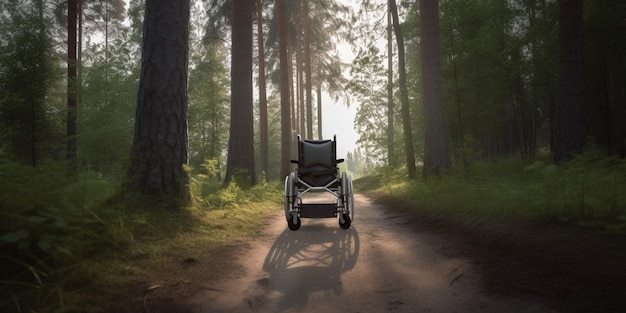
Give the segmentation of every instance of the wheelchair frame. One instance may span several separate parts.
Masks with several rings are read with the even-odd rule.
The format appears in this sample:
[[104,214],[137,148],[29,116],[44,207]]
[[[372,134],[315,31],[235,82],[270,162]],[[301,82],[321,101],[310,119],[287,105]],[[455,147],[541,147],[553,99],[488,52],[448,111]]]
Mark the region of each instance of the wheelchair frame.
[[[333,136],[333,140],[302,140],[298,134],[298,160],[291,160],[291,163],[298,164],[298,168],[285,178],[284,206],[287,223],[290,230],[299,230],[302,218],[338,218],[339,226],[343,229],[349,229],[354,219],[354,197],[351,178],[345,172],[341,173],[337,165],[345,160],[336,158],[336,136]],[[324,202],[308,203],[302,199],[309,194],[323,194],[335,196],[335,202]],[[321,153],[328,153],[328,159]]]

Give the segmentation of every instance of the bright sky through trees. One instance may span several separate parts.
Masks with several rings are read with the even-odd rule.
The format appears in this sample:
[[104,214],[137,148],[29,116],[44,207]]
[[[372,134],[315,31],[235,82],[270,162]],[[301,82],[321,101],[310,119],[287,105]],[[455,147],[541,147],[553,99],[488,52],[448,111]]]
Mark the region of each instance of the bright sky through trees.
[[[341,98],[336,101],[325,92],[323,92],[322,103],[322,107],[323,135],[325,139],[331,139],[333,135],[337,135],[337,158],[346,158],[348,151],[353,151],[357,145],[356,143],[359,138],[354,126],[354,121],[358,107],[358,103],[350,102],[350,106],[348,107],[346,100]],[[343,63],[348,65],[344,70],[345,76],[349,70],[348,66],[352,63],[354,56],[349,45],[344,43],[336,45]]]

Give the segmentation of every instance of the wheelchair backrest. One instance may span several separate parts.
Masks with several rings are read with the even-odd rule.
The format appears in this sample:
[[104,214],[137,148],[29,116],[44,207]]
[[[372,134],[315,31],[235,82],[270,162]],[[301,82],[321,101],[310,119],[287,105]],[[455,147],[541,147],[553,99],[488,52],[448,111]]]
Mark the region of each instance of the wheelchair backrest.
[[337,173],[336,144],[336,140],[298,140],[298,177],[303,181],[312,186],[317,187],[324,186],[336,178]]

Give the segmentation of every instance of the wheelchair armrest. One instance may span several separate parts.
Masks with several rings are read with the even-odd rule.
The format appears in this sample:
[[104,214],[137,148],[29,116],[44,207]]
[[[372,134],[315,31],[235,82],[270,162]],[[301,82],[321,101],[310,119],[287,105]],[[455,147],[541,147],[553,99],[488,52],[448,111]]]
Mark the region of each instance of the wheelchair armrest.
[[290,163],[294,164],[298,164],[300,162],[297,160],[290,160]]
[[340,163],[344,162],[344,159],[338,159],[337,158],[336,163]]

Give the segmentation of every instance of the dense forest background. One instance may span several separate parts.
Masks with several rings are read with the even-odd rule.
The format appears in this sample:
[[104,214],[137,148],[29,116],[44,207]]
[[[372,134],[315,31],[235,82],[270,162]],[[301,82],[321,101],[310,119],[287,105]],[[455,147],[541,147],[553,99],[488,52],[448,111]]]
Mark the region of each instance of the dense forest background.
[[[35,167],[52,162],[66,162],[68,141],[76,141],[76,163],[81,173],[90,172],[119,179],[126,175],[129,164],[141,63],[142,25],[144,6],[142,1],[81,1],[78,29],[77,79],[70,86],[76,85],[76,134],[68,133],[68,89],[68,69],[67,1],[13,1],[2,3],[1,105],[2,151],[4,160]],[[514,154],[531,161],[541,151],[554,152],[556,109],[558,101],[559,73],[559,18],[557,1],[440,1],[439,10],[439,33],[442,91],[447,138],[454,166]],[[397,46],[387,31],[393,27],[387,20],[387,2],[366,1],[360,4],[310,0],[308,44],[305,49],[302,19],[302,2],[288,1],[290,82],[291,122],[292,133],[301,133],[307,138],[316,138],[324,122],[317,119],[323,107],[321,92],[329,93],[359,107],[354,125],[361,137],[358,148],[348,155],[348,169],[358,176],[383,165],[401,166],[408,146],[402,142],[406,136],[400,103]],[[208,166],[217,179],[223,178],[228,149],[230,106],[230,7],[227,1],[192,2],[190,22],[188,73],[188,118],[189,165],[193,172],[206,172]],[[623,1],[586,1],[583,6],[584,70],[584,132],[587,143],[604,149],[607,154],[624,156],[624,59],[625,39],[620,35],[625,26]],[[280,158],[266,156],[280,155],[280,99],[279,94],[277,13],[272,3],[266,2],[263,8],[261,41],[264,45],[264,75],[269,83],[264,87],[266,103],[260,106],[258,70],[258,38],[254,39],[255,98],[254,115],[256,175],[280,180]],[[424,156],[424,122],[421,83],[419,6],[414,3],[400,3],[399,9],[406,48],[406,73],[413,154],[420,165]],[[353,64],[341,64],[336,43],[352,43],[355,57]],[[304,53],[313,63],[307,71]],[[266,122],[261,136],[261,115]]]
[[[96,236],[83,226],[104,223],[106,212],[95,212],[92,205],[131,191],[150,196],[163,196],[207,206],[232,201],[214,197],[233,180],[244,187],[283,180],[294,155],[296,133],[315,140],[322,134],[323,93],[359,108],[353,124],[360,137],[355,150],[348,153],[345,169],[358,178],[380,170],[411,180],[468,171],[503,159],[514,158],[532,166],[538,160],[549,160],[550,170],[579,158],[610,160],[601,167],[620,168],[626,152],[626,78],[626,0],[502,0],[376,1],[278,0],[274,1],[180,0],[3,0],[0,4],[0,239],[5,255],[35,254],[35,261],[80,249],[68,234],[81,229],[83,237]],[[338,48],[341,43],[351,45],[354,62],[343,63]]]

